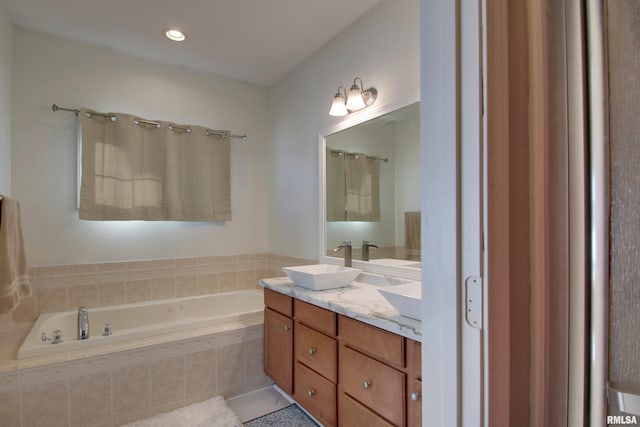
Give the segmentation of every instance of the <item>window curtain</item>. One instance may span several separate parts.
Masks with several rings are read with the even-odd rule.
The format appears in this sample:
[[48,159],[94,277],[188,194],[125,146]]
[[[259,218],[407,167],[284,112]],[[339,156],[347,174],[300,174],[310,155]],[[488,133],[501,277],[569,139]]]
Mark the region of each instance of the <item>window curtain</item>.
[[[222,136],[211,134],[207,135],[205,127],[176,125],[171,130],[167,122],[157,121],[161,127],[141,121],[135,124],[136,116],[109,112],[116,120],[93,113],[83,108],[80,113],[82,132],[82,173],[80,203],[80,218],[88,220],[144,220],[221,222],[231,220],[230,181],[230,134],[225,130]],[[179,128],[192,128],[191,133]]]
[[380,217],[379,162],[377,159],[368,157],[365,153],[355,153],[346,155],[347,163],[345,176],[346,186],[346,221],[379,221]]

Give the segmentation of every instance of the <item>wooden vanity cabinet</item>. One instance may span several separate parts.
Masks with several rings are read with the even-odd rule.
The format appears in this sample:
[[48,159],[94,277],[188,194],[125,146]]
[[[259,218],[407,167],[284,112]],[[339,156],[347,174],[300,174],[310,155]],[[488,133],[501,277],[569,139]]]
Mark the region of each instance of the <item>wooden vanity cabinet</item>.
[[264,293],[265,308],[264,313],[264,369],[266,374],[281,388],[289,394],[293,394],[293,363],[294,323],[292,318],[293,312],[293,299],[287,296],[265,288]]
[[265,371],[271,379],[327,427],[338,426],[352,427],[397,426],[417,427],[422,425],[421,414],[421,347],[420,343],[265,288]]

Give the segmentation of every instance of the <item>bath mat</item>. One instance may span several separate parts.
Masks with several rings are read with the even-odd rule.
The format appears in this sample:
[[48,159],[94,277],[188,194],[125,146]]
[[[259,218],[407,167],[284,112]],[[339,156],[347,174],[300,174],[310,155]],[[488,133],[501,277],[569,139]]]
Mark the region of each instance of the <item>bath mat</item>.
[[244,423],[244,427],[266,427],[270,426],[285,427],[319,427],[319,425],[309,418],[297,405],[293,404],[287,407]]
[[241,427],[242,424],[237,416],[227,405],[222,396],[217,396],[209,400],[197,403],[166,413],[128,424],[122,427],[183,427],[187,426],[192,427]]

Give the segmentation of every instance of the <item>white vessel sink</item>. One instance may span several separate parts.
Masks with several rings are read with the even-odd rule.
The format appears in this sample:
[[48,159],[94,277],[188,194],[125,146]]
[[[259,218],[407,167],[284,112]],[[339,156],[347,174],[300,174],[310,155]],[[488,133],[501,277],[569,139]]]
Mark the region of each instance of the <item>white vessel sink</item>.
[[413,282],[409,284],[393,286],[386,288],[379,288],[378,290],[382,295],[401,315],[412,318],[417,320],[421,320],[421,292],[422,286],[421,282]]
[[317,291],[345,287],[349,285],[362,270],[357,268],[347,267],[329,264],[316,264],[303,266],[285,267],[282,269],[291,279],[296,285]]

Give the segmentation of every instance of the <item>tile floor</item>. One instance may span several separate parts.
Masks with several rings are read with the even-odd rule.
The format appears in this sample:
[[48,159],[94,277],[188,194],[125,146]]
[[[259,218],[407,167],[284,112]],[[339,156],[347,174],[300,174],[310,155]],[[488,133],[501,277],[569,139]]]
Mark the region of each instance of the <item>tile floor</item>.
[[[261,389],[242,395],[231,398],[226,401],[229,407],[233,410],[243,423],[286,407],[295,402],[287,395],[276,386],[272,386]],[[320,425],[322,425],[309,414],[306,413]]]

